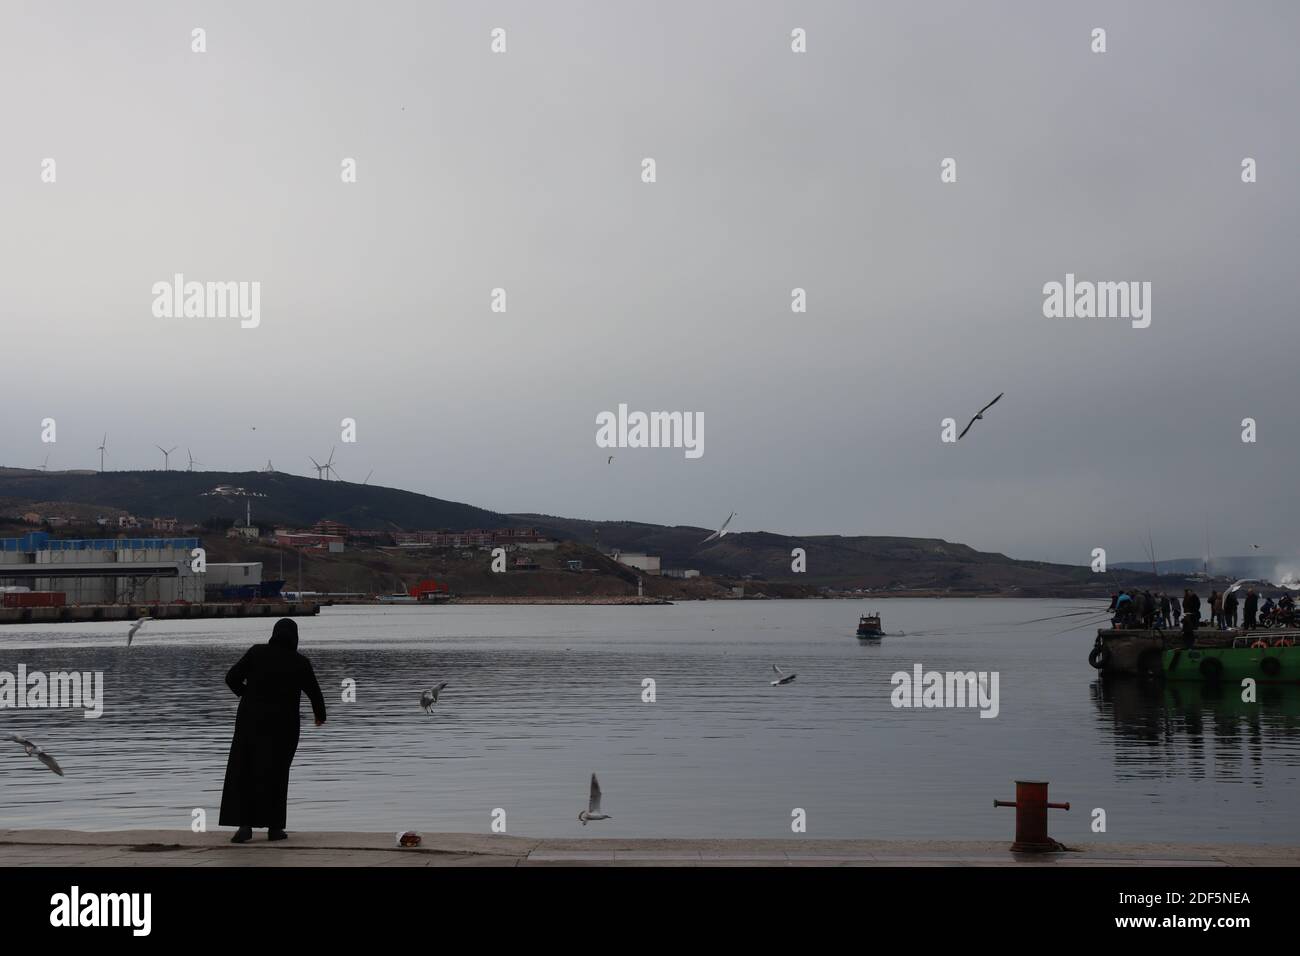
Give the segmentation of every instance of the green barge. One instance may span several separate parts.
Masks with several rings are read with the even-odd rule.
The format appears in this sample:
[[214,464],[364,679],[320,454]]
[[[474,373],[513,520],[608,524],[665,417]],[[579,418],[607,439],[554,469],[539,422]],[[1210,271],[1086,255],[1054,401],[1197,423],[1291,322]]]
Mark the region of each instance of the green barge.
[[[1089,664],[1105,677],[1132,676],[1159,678],[1166,674],[1173,652],[1184,649],[1183,632],[1175,630],[1106,628],[1098,631],[1095,643],[1088,657]],[[1233,651],[1228,660],[1234,673],[1249,666],[1237,664],[1237,657],[1249,658],[1250,645],[1260,642],[1281,647],[1300,646],[1300,632],[1294,629],[1280,630],[1265,630],[1219,629],[1208,626],[1196,629],[1192,648],[1198,652]],[[1180,675],[1189,664],[1179,657],[1178,664]],[[1292,650],[1290,659],[1293,663],[1299,655]]]
[[1300,650],[1291,640],[1284,638],[1270,642],[1262,639],[1247,644],[1239,640],[1236,646],[1229,647],[1181,648],[1165,651],[1163,657],[1163,675],[1166,681],[1189,682],[1227,683],[1238,684],[1248,678],[1260,683],[1300,683]]

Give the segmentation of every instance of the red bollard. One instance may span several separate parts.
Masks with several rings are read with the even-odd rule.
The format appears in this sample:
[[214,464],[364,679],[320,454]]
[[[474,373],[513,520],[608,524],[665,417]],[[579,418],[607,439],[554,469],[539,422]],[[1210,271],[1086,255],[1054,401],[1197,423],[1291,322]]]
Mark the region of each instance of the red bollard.
[[994,807],[1013,807],[1017,809],[1015,841],[1011,848],[1012,852],[1055,852],[1065,850],[1065,846],[1050,838],[1047,831],[1047,809],[1070,809],[1070,803],[1051,803],[1047,801],[1049,783],[1045,781],[1016,781],[1016,800],[1012,802],[994,800]]

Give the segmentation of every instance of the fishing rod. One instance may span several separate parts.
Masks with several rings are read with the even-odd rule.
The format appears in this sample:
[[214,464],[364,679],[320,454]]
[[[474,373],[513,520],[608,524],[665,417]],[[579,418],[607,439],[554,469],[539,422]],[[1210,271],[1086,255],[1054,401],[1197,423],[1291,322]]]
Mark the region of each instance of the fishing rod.
[[1075,610],[1061,614],[1025,621],[1013,622],[1008,622],[1009,624],[1018,626],[1054,620],[1059,620],[1067,618],[1083,616],[1090,616],[1102,613],[1110,614],[1108,610],[1104,612],[1098,610],[1095,606],[1084,609]]

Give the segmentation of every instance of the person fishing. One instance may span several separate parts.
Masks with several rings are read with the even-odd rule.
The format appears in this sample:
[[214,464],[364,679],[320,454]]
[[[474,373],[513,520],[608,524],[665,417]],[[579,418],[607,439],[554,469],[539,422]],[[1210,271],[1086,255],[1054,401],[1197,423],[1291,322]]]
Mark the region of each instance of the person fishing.
[[1186,618],[1191,618],[1193,622],[1192,627],[1194,628],[1199,625],[1200,611],[1200,598],[1190,589],[1186,589],[1183,601],[1183,612]]
[[1222,598],[1217,589],[1213,589],[1209,601],[1211,617],[1211,621],[1214,627],[1221,630],[1224,626],[1223,622],[1222,603]]
[[276,621],[270,641],[251,647],[226,675],[226,683],[240,699],[226,770],[219,820],[220,825],[239,828],[230,842],[243,844],[251,839],[253,828],[268,828],[268,840],[286,840],[287,800],[290,770],[300,737],[300,694],[308,694],[318,728],[327,721],[324,699],[310,661],[297,651],[298,639],[297,623],[287,617]]
[[1133,599],[1126,591],[1120,590],[1115,603],[1115,614],[1111,624],[1114,628],[1121,628],[1131,626],[1134,615]]

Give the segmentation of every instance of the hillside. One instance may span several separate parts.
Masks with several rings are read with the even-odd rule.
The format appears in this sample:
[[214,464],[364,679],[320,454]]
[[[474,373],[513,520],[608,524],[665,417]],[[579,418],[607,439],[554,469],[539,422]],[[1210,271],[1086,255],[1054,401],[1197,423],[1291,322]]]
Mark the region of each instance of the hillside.
[[[791,536],[762,532],[737,533],[703,544],[711,529],[626,522],[598,522],[522,513],[512,517],[558,536],[625,551],[643,551],[662,556],[663,568],[692,568],[711,576],[738,577],[749,575],[765,580],[811,583],[839,588],[869,588],[873,590],[925,590],[988,593],[1018,591],[1027,594],[1105,593],[1117,583],[1155,583],[1151,574],[1129,571],[1098,577],[1086,567],[1017,560],[939,539],[880,536]],[[791,571],[793,548],[805,549],[807,566],[805,574]]]
[[[52,472],[0,469],[0,500],[7,502],[6,513],[25,510],[25,504],[75,503],[148,517],[176,517],[184,523],[199,523],[210,518],[243,519],[247,502],[251,502],[255,525],[306,527],[326,517],[359,528],[434,528],[461,529],[510,526],[516,522],[504,515],[471,506],[395,489],[337,481],[326,481],[275,472],[145,471],[90,473]],[[211,494],[218,485],[227,485],[250,492],[253,496]]]
[[[212,519],[241,520],[250,501],[254,523],[264,527],[307,527],[325,518],[363,529],[450,529],[537,526],[552,536],[581,546],[590,566],[596,550],[642,551],[661,556],[664,569],[694,569],[709,577],[732,580],[750,577],[805,589],[821,586],[843,589],[989,594],[1012,593],[1029,596],[1103,594],[1119,583],[1156,585],[1156,579],[1143,572],[1119,571],[1099,578],[1084,567],[1022,561],[939,539],[876,536],[790,536],[764,532],[737,533],[703,544],[711,529],[626,522],[600,522],[533,514],[504,514],[401,490],[263,472],[153,471],[90,473],[0,469],[0,510],[10,517],[27,511],[113,515],[124,512],[143,517],[175,517],[190,525]],[[350,570],[341,566],[334,584],[413,571],[376,553],[351,548],[342,563],[371,564]],[[805,550],[808,571],[798,575],[791,570],[791,551],[797,547]],[[1167,577],[1157,582],[1165,587],[1182,586]],[[440,573],[455,573],[451,567],[439,567]],[[222,485],[234,490],[214,493]]]

